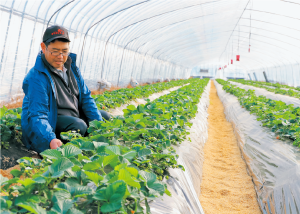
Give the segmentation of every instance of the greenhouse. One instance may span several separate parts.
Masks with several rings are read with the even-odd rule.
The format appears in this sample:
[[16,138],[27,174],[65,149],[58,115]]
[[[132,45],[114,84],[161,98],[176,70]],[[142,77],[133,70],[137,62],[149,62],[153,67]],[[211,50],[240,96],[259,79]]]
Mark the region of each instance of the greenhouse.
[[0,160],[0,212],[4,214],[21,213],[50,214],[193,214],[300,214],[300,0],[167,0],[0,0],[0,25],[1,29],[0,46],[0,127],[1,131]]

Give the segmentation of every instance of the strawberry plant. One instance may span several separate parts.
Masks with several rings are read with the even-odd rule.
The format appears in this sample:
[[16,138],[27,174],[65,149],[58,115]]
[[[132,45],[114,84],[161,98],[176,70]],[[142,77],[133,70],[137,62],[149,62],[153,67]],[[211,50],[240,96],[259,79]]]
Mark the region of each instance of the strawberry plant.
[[21,117],[20,113],[22,112],[21,108],[12,109],[8,110],[5,106],[1,108],[0,109],[0,126],[1,132],[0,136],[1,140],[1,147],[4,147],[6,150],[9,146],[9,142],[13,142],[22,143],[21,140],[22,133],[21,130]]
[[189,80],[178,80],[180,81],[175,81],[163,83],[157,83],[149,85],[134,87],[136,88],[123,88],[118,90],[112,91],[111,92],[107,91],[100,95],[92,95],[96,102],[98,109],[113,108],[118,107],[129,102],[129,101],[134,99],[139,98],[147,97],[154,93],[157,93],[161,91],[166,90],[173,87],[178,86],[185,84],[189,82]]
[[300,108],[292,105],[288,105],[282,101],[278,101],[266,98],[265,96],[256,96],[253,89],[247,91],[229,83],[230,82],[218,79],[217,82],[223,85],[223,89],[227,92],[237,96],[238,100],[239,100],[241,105],[246,109],[257,116],[257,120],[262,122],[263,126],[270,128],[276,135],[276,139],[289,139],[293,141],[293,145],[300,147]]
[[[130,100],[138,98],[147,97],[154,93],[169,89],[169,88],[182,85],[188,83],[190,80],[181,80],[165,83],[158,83],[150,85],[143,86],[139,86],[135,88],[127,89],[121,89],[114,91],[110,92],[106,92],[102,95],[92,95],[96,102],[98,109],[105,110],[108,108],[113,108],[129,102]],[[16,142],[22,144],[21,137],[22,137],[21,122],[21,116],[22,108],[8,109],[4,107],[0,109],[0,117],[1,139],[1,144],[0,148],[9,149],[9,143]]]
[[[88,129],[89,136],[84,137],[72,132],[61,134],[69,142],[55,150],[46,150],[40,154],[45,158],[41,160],[26,157],[19,160],[21,170],[13,170],[11,174],[15,177],[10,180],[0,177],[2,192],[6,195],[1,197],[1,212],[6,213],[67,213],[117,213],[121,214],[134,213],[138,214],[150,212],[149,202],[165,194],[171,196],[163,179],[170,177],[169,168],[184,168],[177,163],[178,155],[173,147],[183,141],[189,133],[188,129],[192,124],[188,121],[194,117],[197,111],[197,104],[208,80],[192,79],[189,85],[181,88],[144,105],[135,106],[130,105],[124,110],[124,115],[113,118],[109,121],[92,121]],[[10,186],[15,183],[19,185]]]
[[300,98],[300,88],[288,86],[289,85],[282,85],[278,83],[275,84],[271,83],[255,81],[245,80],[231,80],[229,81],[236,82],[246,85],[250,85],[256,87],[263,88],[271,92],[273,92],[277,94],[287,95],[293,97]]

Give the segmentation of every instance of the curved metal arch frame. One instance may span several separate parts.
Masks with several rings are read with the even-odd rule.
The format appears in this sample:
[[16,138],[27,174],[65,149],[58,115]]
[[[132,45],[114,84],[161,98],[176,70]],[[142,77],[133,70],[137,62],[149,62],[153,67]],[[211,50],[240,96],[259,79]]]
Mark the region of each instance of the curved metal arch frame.
[[[212,56],[219,49],[215,46],[222,45],[223,40],[218,38],[200,39],[184,33],[185,28],[180,26],[176,30],[176,27],[170,29],[174,35],[165,35],[159,39],[159,33],[152,33],[146,31],[155,31],[154,27],[156,23],[169,23],[176,14],[168,16],[149,24],[148,20],[147,22],[135,24],[133,28],[129,27],[112,36],[111,42],[113,43],[110,53],[114,56],[121,47],[122,49],[122,58],[120,63],[119,76],[122,71],[123,56],[127,61],[129,66],[134,66],[137,62],[142,63],[141,72],[149,67],[152,62],[153,64],[150,69],[154,69],[153,74],[153,78],[158,72],[165,71],[167,66],[171,71],[176,68],[184,70],[188,68],[199,59],[209,59],[209,57],[203,58],[202,53],[196,54],[198,51],[194,46],[202,46],[202,52],[208,50]],[[246,55],[241,66],[247,69],[256,69],[253,65],[260,61],[259,57],[265,56],[265,60],[263,60],[261,66],[271,66],[280,67],[285,66],[294,73],[295,68],[291,65],[295,63],[299,65],[299,56],[298,47],[284,38],[293,38],[298,43],[299,39],[286,34],[257,27],[251,27],[257,29],[259,33],[252,33],[254,36],[252,45],[257,47],[253,50],[252,55]],[[100,47],[103,32],[112,32],[121,27],[133,17],[133,13],[119,14],[97,26],[93,30],[91,34],[86,35],[90,37],[89,44],[85,50],[93,49],[93,51],[81,55],[82,59],[87,58],[92,54],[98,52],[97,57],[101,57],[101,52],[103,48],[96,49],[96,44],[93,48],[92,45],[95,41]],[[75,34],[81,30],[80,45],[83,39],[83,31],[91,26],[100,13],[95,7],[103,9],[104,4],[98,2],[91,4],[90,0],[86,5],[96,11],[86,21],[83,16],[77,24]],[[237,30],[234,28],[228,40],[229,47],[226,46],[219,59],[220,63],[227,61],[231,51],[230,45],[232,40],[236,45],[236,34]],[[152,3],[141,7],[141,10],[136,13],[138,19],[143,17],[147,17],[153,8],[157,8],[165,3],[158,4],[154,1],[148,1]],[[244,0],[246,6],[244,11],[250,11],[275,15],[287,19],[300,20],[300,18],[294,17],[265,10],[259,10],[248,9],[247,6],[250,0]],[[125,5],[117,2],[113,2],[106,6],[113,11]],[[204,3],[216,3],[211,7],[221,6],[225,3],[217,0]],[[48,8],[45,16],[45,20],[55,1],[47,2]],[[68,12],[79,6],[84,1],[77,1]],[[281,50],[281,55],[275,55],[271,50]],[[241,18],[237,21],[236,26],[240,23],[240,20],[249,19],[244,17],[242,12]],[[57,14],[54,22],[58,21],[58,16],[63,13],[60,9]],[[278,26],[278,24],[259,20],[255,20],[257,21]],[[248,39],[242,35],[250,32],[240,31],[241,35],[240,38]],[[178,38],[186,38],[189,42],[178,41]],[[112,60],[108,59],[107,63],[107,67],[111,67]],[[44,0],[42,0],[38,8],[37,17]],[[293,30],[300,32],[300,30],[285,26],[280,26]],[[74,1],[65,0],[63,4],[69,4]],[[239,45],[244,49],[247,45],[243,42]],[[206,25],[204,30],[196,32],[209,32]],[[132,40],[132,35],[143,34]],[[31,53],[29,49],[27,64],[28,65]],[[62,23],[64,23],[68,15],[64,15]],[[136,70],[137,69],[131,69],[131,77]],[[273,32],[272,36],[268,36],[267,32]],[[77,17],[75,15],[69,28]],[[35,32],[36,20],[32,31]],[[172,38],[172,36],[178,36],[177,40]],[[50,23],[52,17],[55,17],[55,12],[49,20]],[[231,16],[230,19],[235,21],[235,17]],[[238,25],[242,27],[250,27],[246,25]],[[122,20],[122,22],[116,24],[118,20]],[[16,58],[13,65],[15,69]],[[235,11],[241,12],[240,8]],[[265,38],[260,40],[257,37]],[[171,43],[176,42],[177,46]],[[97,62],[93,66],[97,67]],[[192,7],[195,5],[191,5],[187,7]],[[167,30],[158,32],[167,32]],[[33,41],[31,37],[31,46]],[[85,63],[84,71],[87,65]],[[13,4],[11,9],[14,10]],[[240,53],[244,54],[245,50]],[[287,52],[287,56],[283,55]],[[13,71],[12,76],[15,76]],[[280,35],[280,37],[275,36]]]
[[[107,43],[112,36],[113,36],[121,30],[122,30],[132,25],[137,24],[135,23],[134,23],[130,25],[120,29],[120,30],[111,35],[110,37],[107,41]],[[105,57],[103,57],[102,69],[101,73],[101,77],[102,77],[102,73],[104,64],[104,61]],[[162,14],[157,14],[159,15],[155,15],[154,17],[158,16]],[[181,8],[177,9],[175,10],[178,10],[183,9]],[[141,21],[137,22],[138,23],[144,20],[139,20]],[[201,5],[205,4],[203,3],[201,4],[199,5]],[[171,12],[173,11],[170,11],[167,13]],[[146,20],[149,19],[148,17]],[[192,6],[188,6],[191,7],[192,7]],[[149,17],[152,18],[153,18],[153,17]],[[209,3],[211,3],[210,1]],[[196,5],[192,5],[194,6]]]

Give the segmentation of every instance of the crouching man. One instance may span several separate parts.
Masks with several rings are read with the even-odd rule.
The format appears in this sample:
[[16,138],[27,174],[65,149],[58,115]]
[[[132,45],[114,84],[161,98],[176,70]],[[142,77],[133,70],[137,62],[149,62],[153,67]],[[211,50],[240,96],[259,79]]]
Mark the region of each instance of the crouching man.
[[88,123],[94,120],[103,120],[102,117],[107,120],[111,117],[107,112],[98,110],[94,100],[91,96],[90,91],[85,84],[79,69],[76,65],[76,55],[69,52],[69,45],[70,41],[67,30],[60,26],[52,26],[47,28],[43,36],[43,42],[41,46],[42,51],[38,55],[34,66],[26,76],[23,82],[23,90],[25,94],[22,107],[21,123],[23,136],[22,141],[26,147],[39,153],[47,149],[55,149],[61,146],[60,133],[72,130],[78,130],[82,136],[86,135]]

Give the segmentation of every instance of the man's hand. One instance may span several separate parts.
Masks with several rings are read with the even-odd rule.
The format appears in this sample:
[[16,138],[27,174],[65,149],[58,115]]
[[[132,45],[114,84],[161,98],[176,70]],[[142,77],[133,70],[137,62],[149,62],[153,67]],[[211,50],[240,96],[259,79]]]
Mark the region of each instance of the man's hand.
[[53,139],[50,143],[50,148],[52,149],[56,149],[61,146],[62,146],[62,142],[58,139]]

